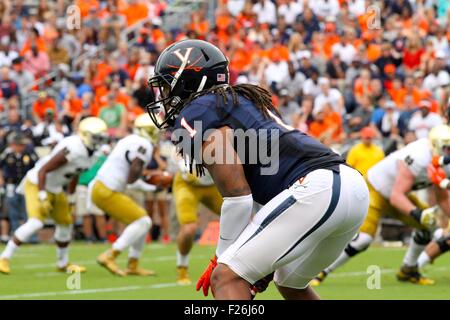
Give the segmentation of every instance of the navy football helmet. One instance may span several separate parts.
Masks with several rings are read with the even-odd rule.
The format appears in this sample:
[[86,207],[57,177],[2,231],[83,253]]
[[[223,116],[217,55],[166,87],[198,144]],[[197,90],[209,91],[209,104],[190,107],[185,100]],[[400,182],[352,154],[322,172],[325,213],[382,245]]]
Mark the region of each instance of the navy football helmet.
[[151,100],[152,102],[147,105],[147,110],[152,120],[158,128],[163,129],[173,125],[177,116],[180,112],[188,100],[214,86],[221,85],[227,85],[229,82],[228,60],[222,52],[215,46],[207,42],[200,40],[182,40],[171,45],[164,50],[160,55],[156,63],[154,76],[149,79],[148,84],[150,88]]

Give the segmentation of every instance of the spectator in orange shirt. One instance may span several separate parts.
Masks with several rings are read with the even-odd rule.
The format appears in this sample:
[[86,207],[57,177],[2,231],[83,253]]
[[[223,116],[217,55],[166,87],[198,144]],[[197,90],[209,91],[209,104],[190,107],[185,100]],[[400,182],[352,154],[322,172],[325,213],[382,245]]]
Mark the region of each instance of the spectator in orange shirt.
[[394,64],[387,64],[384,68],[384,72],[386,76],[386,77],[383,84],[384,88],[388,91],[392,89],[393,85],[393,82],[395,78],[396,72],[396,68]]
[[422,87],[423,76],[423,72],[419,72],[414,75],[414,78],[410,76],[407,76],[404,80],[405,95],[411,95],[413,98],[415,104],[418,105],[421,100],[422,100],[422,96],[421,92],[418,88]]
[[128,74],[131,80],[138,80],[136,79],[135,78],[136,72],[138,69],[140,65],[139,63],[140,59],[140,53],[138,48],[131,48],[127,64],[123,67]]
[[32,27],[28,32],[28,37],[23,46],[20,52],[21,57],[27,53],[27,52],[31,51],[33,47],[36,47],[38,51],[42,51],[46,52],[47,50],[46,43],[45,45],[45,40],[40,36],[39,32],[36,28]]
[[33,116],[37,122],[38,122],[42,121],[45,117],[47,110],[49,109],[53,110],[54,114],[56,114],[57,110],[57,108],[56,103],[54,99],[48,96],[48,94],[44,91],[40,91],[38,95],[38,99],[36,101],[33,105]]
[[345,137],[345,134],[343,129],[342,118],[338,113],[333,111],[331,104],[326,103],[321,106],[315,106],[313,112],[314,117],[314,121],[310,125],[309,134],[318,139],[323,143],[329,146],[333,144],[342,142]]
[[83,108],[83,101],[77,96],[77,92],[75,87],[71,87],[68,91],[62,103],[63,110],[62,115],[62,120],[68,127],[73,129],[72,124],[74,120],[81,112]]
[[197,34],[199,39],[205,39],[210,29],[209,21],[205,18],[205,11],[203,10],[198,10],[200,11],[196,11],[192,12],[191,17],[191,22],[187,25],[187,29],[196,33]]
[[366,96],[371,95],[371,94],[373,90],[371,84],[371,74],[369,69],[365,68],[361,70],[360,75],[355,81],[354,88],[354,93],[355,97],[357,100],[364,96]]
[[129,0],[129,2],[127,8],[122,12],[126,18],[127,20],[127,25],[129,26],[133,25],[141,20],[147,18],[148,14],[148,9],[147,7],[142,1],[138,0]]
[[97,11],[100,7],[100,5],[98,1],[96,0],[76,0],[75,5],[79,8],[81,17],[83,18],[88,15],[89,11],[91,8],[95,8]]
[[398,108],[402,108],[403,106],[405,97],[407,93],[406,89],[402,87],[402,80],[398,77],[394,79],[392,84],[392,88],[388,90],[389,95],[391,96],[391,100],[395,103]]

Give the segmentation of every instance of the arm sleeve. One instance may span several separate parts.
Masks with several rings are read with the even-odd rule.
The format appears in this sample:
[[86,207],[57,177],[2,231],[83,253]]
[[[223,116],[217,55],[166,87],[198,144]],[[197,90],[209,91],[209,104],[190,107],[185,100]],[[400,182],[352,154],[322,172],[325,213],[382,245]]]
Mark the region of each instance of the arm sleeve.
[[220,234],[218,244],[216,251],[216,256],[219,257],[232,244],[233,244],[250,222],[253,206],[253,199],[251,194],[237,197],[225,197],[221,208],[220,225]]

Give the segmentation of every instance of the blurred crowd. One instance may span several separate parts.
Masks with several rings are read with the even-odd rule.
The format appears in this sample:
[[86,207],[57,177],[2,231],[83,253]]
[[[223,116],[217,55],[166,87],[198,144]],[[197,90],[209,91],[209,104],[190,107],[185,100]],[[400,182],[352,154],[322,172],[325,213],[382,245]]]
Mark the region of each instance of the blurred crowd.
[[[184,1],[178,0],[77,0],[73,1],[57,0],[1,0],[0,5],[0,149],[5,150],[14,139],[7,137],[13,132],[20,132],[29,138],[29,149],[35,147],[39,156],[67,135],[71,134],[81,118],[90,115],[99,116],[107,123],[111,137],[118,138],[126,135],[134,119],[145,110],[148,100],[147,79],[152,76],[157,56],[170,43],[185,38],[197,38],[209,41],[221,48],[230,59],[231,83],[251,83],[263,86],[273,94],[273,102],[287,124],[312,135],[344,155],[355,142],[370,135],[387,153],[418,138],[426,137],[431,127],[447,121],[450,115],[450,2],[446,0],[232,0],[200,1],[197,9],[184,14],[189,17],[187,24],[168,28],[165,23],[168,9]],[[79,25],[74,25],[73,12],[80,14]]]

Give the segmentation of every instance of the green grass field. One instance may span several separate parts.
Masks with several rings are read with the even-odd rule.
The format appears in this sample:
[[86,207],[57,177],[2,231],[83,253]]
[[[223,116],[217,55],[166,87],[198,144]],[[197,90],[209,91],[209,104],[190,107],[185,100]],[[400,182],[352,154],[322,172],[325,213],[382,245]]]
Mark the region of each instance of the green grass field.
[[[28,245],[19,250],[11,263],[12,271],[10,275],[0,275],[0,300],[7,299],[204,299],[200,293],[195,291],[195,286],[177,286],[175,282],[175,245],[154,244],[147,246],[142,263],[143,267],[152,268],[158,273],[156,277],[115,277],[96,264],[95,257],[105,249],[107,245],[90,245],[79,243],[71,245],[71,261],[85,265],[89,270],[80,277],[80,289],[71,290],[67,289],[68,275],[54,270],[55,248],[51,245]],[[405,248],[383,248],[373,247],[331,275],[323,285],[316,289],[322,299],[450,299],[450,254],[444,256],[426,269],[426,274],[438,282],[433,286],[424,287],[405,283],[399,283],[394,276],[402,260]],[[191,255],[190,275],[195,283],[214,251],[213,247],[195,246]],[[369,290],[366,284],[368,278],[367,269],[368,265],[378,265],[381,269],[381,288]],[[265,293],[258,295],[258,299],[281,299],[273,283]],[[125,253],[119,260],[122,267],[127,262]]]

